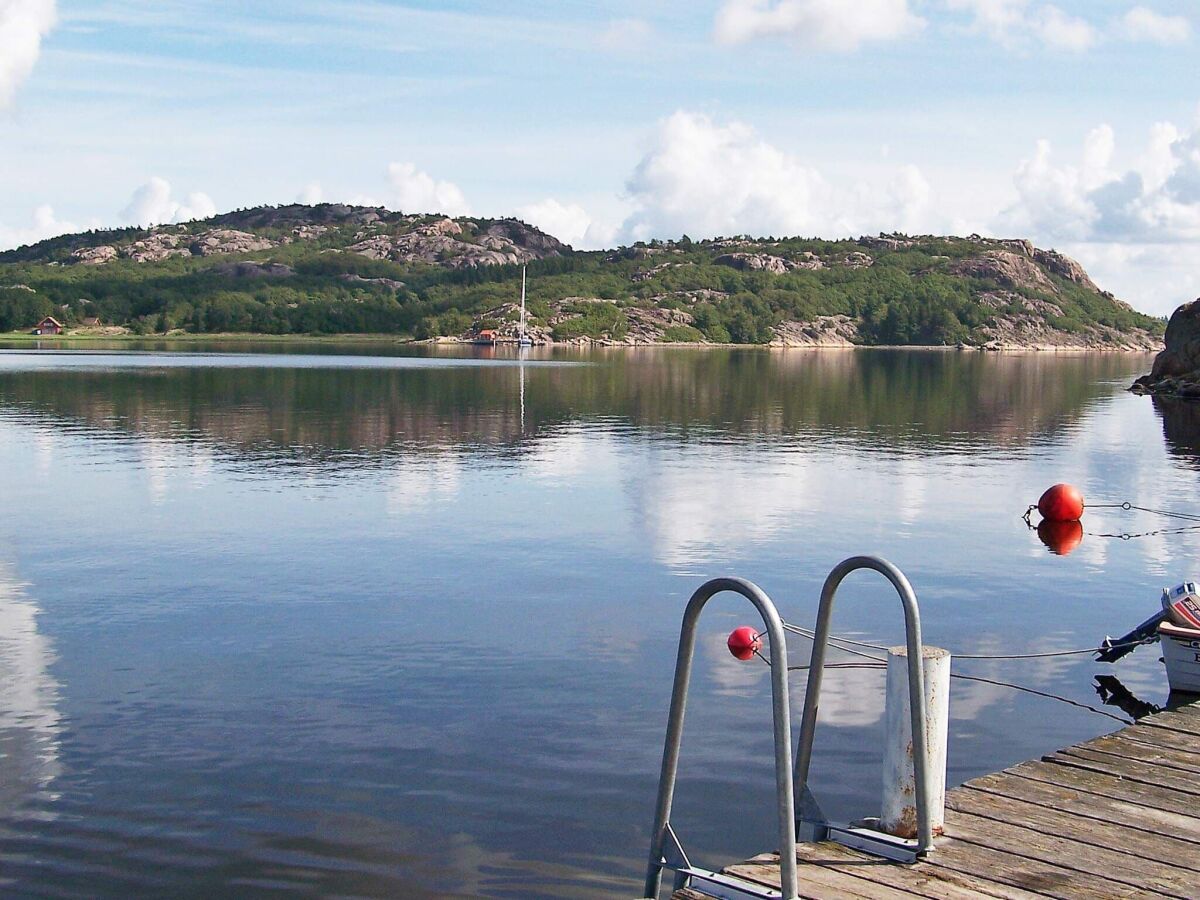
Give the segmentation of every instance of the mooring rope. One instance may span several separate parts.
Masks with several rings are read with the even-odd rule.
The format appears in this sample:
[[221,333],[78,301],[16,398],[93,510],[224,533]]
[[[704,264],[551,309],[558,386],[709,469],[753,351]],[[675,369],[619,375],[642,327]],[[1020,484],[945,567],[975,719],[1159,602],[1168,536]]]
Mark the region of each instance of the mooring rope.
[[[1169,510],[1139,506],[1127,501],[1119,503],[1099,504],[1087,504],[1085,509],[1120,509],[1126,511],[1138,511],[1173,519],[1200,523],[1200,514],[1185,513]],[[1165,535],[1182,534],[1200,530],[1200,524],[1158,529],[1140,532],[1098,533],[1086,532],[1087,536],[1103,538],[1113,538],[1127,541],[1138,538]],[[1035,504],[1029,506],[1021,517],[1030,529],[1036,530],[1037,526],[1032,523],[1031,515],[1039,507]]]
[[[1120,716],[1070,698],[1018,684],[980,676],[968,675],[951,671],[950,678],[981,683],[1028,693],[1046,699],[1058,701],[1083,710],[1107,717],[1128,725],[1135,724],[1134,720]],[[865,669],[886,670],[886,661],[860,653],[847,650],[872,661],[865,662],[826,663],[824,668],[839,669]],[[808,671],[812,665],[788,666],[788,672]],[[754,654],[770,667],[770,661],[757,649]]]
[[[980,660],[1021,660],[1098,653],[1110,648],[1094,647],[1052,651],[1004,654],[962,654],[952,653],[953,659]],[[846,652],[853,652],[846,644],[885,652],[890,649],[888,646],[830,635],[829,643]],[[815,631],[784,622],[783,626],[785,630],[802,636],[811,640],[815,638]],[[1155,642],[1157,638],[1147,638],[1142,640],[1112,645],[1112,649],[1127,647],[1133,647]]]
[[[1002,687],[1061,702],[1127,724],[1135,724],[1132,720],[1065,697],[1015,683],[951,671],[950,678]],[[887,652],[890,648],[883,645],[830,635],[827,640],[834,648],[846,653],[863,658],[870,662],[825,663],[826,668],[853,668],[886,669],[887,660],[853,648],[857,646]],[[1069,650],[1018,654],[951,654],[951,664],[959,660],[1021,660],[1096,653],[1102,652],[1100,648],[1081,648]],[[782,621],[784,630],[813,640],[816,632]],[[1148,638],[1112,645],[1112,648],[1133,647],[1155,642],[1156,638]],[[811,668],[810,664],[787,667],[789,672],[807,671]],[[753,654],[770,667],[770,660],[759,649],[755,649]],[[758,638],[765,644],[770,642],[767,634],[758,634]]]

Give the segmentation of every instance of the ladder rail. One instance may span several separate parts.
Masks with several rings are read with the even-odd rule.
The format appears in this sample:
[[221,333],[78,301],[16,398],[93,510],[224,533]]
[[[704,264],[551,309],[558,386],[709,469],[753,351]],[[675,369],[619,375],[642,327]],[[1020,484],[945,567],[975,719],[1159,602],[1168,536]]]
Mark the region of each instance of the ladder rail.
[[704,607],[714,595],[728,591],[740,594],[751,602],[762,617],[769,642],[771,673],[777,807],[780,849],[782,896],[788,900],[798,896],[795,815],[786,639],[782,619],[768,595],[752,582],[739,578],[718,578],[705,582],[690,598],[683,617],[661,770],[644,898],[658,898],[664,869],[670,865],[663,854],[673,839],[670,821],[699,617]]
[[873,570],[887,578],[896,590],[903,606],[905,625],[918,832],[916,845],[917,853],[927,853],[933,846],[931,783],[925,726],[926,712],[920,615],[915,593],[903,572],[888,561],[875,556],[855,556],[840,562],[829,574],[822,589],[811,656],[794,771],[796,803],[803,805],[810,793],[808,783],[826,652],[831,628],[832,609],[838,588],[850,573],[863,569]]

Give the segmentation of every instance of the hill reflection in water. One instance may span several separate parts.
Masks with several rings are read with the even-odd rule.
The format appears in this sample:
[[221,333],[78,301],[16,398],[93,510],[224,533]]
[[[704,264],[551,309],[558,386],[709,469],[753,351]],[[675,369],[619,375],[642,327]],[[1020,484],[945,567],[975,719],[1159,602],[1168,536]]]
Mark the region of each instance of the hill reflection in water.
[[401,368],[327,368],[321,359],[259,367],[245,357],[239,366],[211,367],[202,357],[189,366],[123,368],[121,357],[61,358],[61,367],[0,371],[0,403],[23,414],[104,431],[122,431],[182,442],[204,442],[231,457],[353,469],[383,465],[392,454],[430,449],[465,448],[499,452],[524,450],[564,426],[597,422],[628,427],[634,437],[798,443],[813,440],[849,441],[857,446],[987,453],[999,446],[1022,446],[1070,425],[1091,402],[1110,392],[1105,383],[1122,378],[1130,369],[1129,356],[870,351],[810,352],[623,350],[584,357],[586,365],[558,366],[504,360],[503,365],[447,370],[419,365]]

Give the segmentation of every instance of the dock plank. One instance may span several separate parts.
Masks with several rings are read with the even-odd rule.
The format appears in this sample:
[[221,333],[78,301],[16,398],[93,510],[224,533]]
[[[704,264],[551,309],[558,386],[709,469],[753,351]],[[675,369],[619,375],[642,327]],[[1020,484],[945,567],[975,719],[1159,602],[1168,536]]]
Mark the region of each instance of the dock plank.
[[[833,843],[803,844],[797,850],[802,898],[884,900],[916,897],[928,900],[967,900],[974,897],[1020,900],[1047,897],[1063,900],[1108,900],[1139,897],[1187,900],[1200,894],[1200,702],[1149,716],[1124,729],[967,782],[947,793],[946,832],[926,859],[913,865],[899,865]],[[779,889],[779,855],[764,854],[722,870],[729,874]],[[676,900],[696,900],[704,894],[675,892]]]
[[1187,708],[1161,712],[1146,717],[1138,721],[1152,727],[1167,729],[1194,735],[1200,736],[1200,715],[1193,704]]
[[905,890],[912,896],[926,897],[930,900],[965,900],[969,898],[994,897],[1004,900],[1034,900],[1038,895],[989,880],[950,872],[933,873],[924,866],[903,866],[833,843],[801,845],[798,849],[798,861],[803,865],[824,865],[880,884]]
[[1087,875],[1092,875],[1134,888],[1143,888],[1182,900],[1192,900],[1198,878],[1196,872],[1176,867],[1154,859],[1114,851],[1090,842],[1087,830],[1077,830],[1071,835],[1043,831],[1027,822],[1017,825],[948,808],[946,815],[946,835],[956,841],[969,843],[1007,854],[1054,865]]
[[962,841],[953,840],[930,856],[922,865],[935,869],[947,869],[977,877],[985,878],[1038,894],[1065,900],[1093,900],[1100,898],[1160,897],[1157,893],[1077,871],[1069,868]]
[[1147,809],[1156,809],[1194,819],[1197,813],[1197,805],[1191,796],[1179,794],[1171,790],[1127,780],[1119,776],[1072,766],[1041,763],[1027,763],[1008,771],[1016,772],[1023,777],[1049,784],[1079,789],[1096,795],[1139,805]]
[[[895,889],[849,875],[837,870],[816,865],[802,867],[799,879],[799,896],[816,900],[838,900],[842,898],[854,898],[858,900],[907,900],[913,895],[908,891]],[[779,889],[781,883],[778,856],[773,858],[753,860],[725,868],[724,873]]]
[[1200,736],[1157,727],[1139,722],[1115,734],[1121,738],[1160,747],[1178,749],[1189,752],[1200,752]]
[[1156,817],[1134,818],[1142,809],[1131,804],[1118,803],[1061,789],[1042,791],[1043,785],[1026,780],[1024,786],[1015,788],[1022,796],[1017,798],[1003,792],[1014,790],[1010,779],[997,787],[984,789],[977,783],[958,789],[947,796],[947,808],[969,813],[1004,823],[1018,822],[1045,832],[1086,840],[1109,850],[1152,859],[1170,859],[1175,866],[1200,873],[1200,834],[1192,841],[1165,832],[1164,827],[1173,824]]
[[1193,804],[1200,805],[1200,781],[1187,773],[1161,766],[1079,748],[1068,748],[1047,756],[1046,761],[1055,764],[1074,767],[1115,776],[1125,780],[1167,789],[1190,798]]
[[1193,776],[1200,773],[1200,756],[1195,752],[1130,740],[1121,734],[1104,736],[1076,746],[1072,750],[1084,750],[1103,753],[1135,761],[1189,773]]

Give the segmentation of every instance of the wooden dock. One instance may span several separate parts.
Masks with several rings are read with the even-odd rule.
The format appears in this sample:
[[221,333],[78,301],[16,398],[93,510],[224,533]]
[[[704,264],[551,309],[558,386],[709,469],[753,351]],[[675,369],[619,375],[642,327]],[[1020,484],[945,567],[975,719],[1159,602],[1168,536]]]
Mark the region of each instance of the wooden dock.
[[[926,860],[909,866],[892,863],[831,843],[799,845],[799,896],[819,900],[899,900],[914,897],[947,900],[974,898],[1074,898],[1200,897],[1200,706],[1199,702],[1143,718],[1125,729],[968,782],[947,793],[945,833]],[[764,854],[722,870],[727,874],[779,889],[779,854]],[[704,895],[686,888],[674,893],[675,900],[703,900]]]

